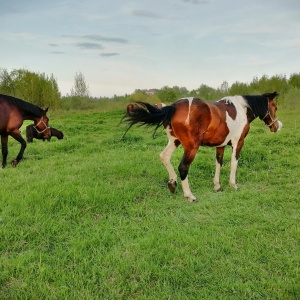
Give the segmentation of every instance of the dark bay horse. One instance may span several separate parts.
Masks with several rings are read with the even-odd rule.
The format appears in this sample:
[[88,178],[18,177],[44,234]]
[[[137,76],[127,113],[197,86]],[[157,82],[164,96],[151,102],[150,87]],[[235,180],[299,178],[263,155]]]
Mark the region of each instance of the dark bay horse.
[[37,132],[42,133],[46,140],[50,134],[50,128],[48,125],[49,118],[46,115],[48,108],[44,110],[32,104],[16,98],[9,96],[0,94],[0,130],[2,150],[2,168],[5,168],[7,161],[8,149],[7,145],[8,141],[8,136],[12,137],[21,144],[20,150],[16,158],[11,162],[14,167],[19,163],[23,156],[26,146],[26,142],[23,138],[19,129],[22,125],[24,120],[30,120],[34,121],[35,128]]
[[[32,143],[33,142],[33,138],[38,139],[42,139],[44,142],[45,140],[43,133],[38,132],[36,129],[34,124],[31,124],[26,127],[26,139],[28,143]],[[49,142],[51,139],[51,137],[57,137],[58,140],[63,139],[64,135],[63,132],[62,132],[57,129],[53,127],[51,127],[50,130],[50,134],[48,138],[47,139]]]
[[145,102],[139,102],[127,105],[127,112],[125,118],[129,125],[128,129],[135,124],[158,127],[163,125],[167,133],[169,141],[166,147],[159,155],[169,174],[168,186],[171,192],[175,191],[177,183],[177,176],[170,161],[173,151],[181,144],[184,149],[183,157],[178,168],[181,180],[184,196],[191,202],[196,200],[190,189],[188,179],[188,174],[190,166],[194,159],[199,147],[204,146],[216,147],[216,167],[214,179],[214,190],[219,191],[221,187],[219,179],[223,158],[225,146],[229,145],[232,149],[230,178],[229,182],[231,187],[237,190],[236,179],[236,173],[240,152],[244,144],[244,140],[250,128],[250,124],[255,118],[259,117],[269,128],[271,132],[278,132],[282,127],[282,123],[277,119],[276,114],[277,109],[274,99],[279,95],[275,92],[261,95],[233,96],[225,97],[216,102],[209,102],[196,98],[189,98],[181,99],[168,106],[158,107]]

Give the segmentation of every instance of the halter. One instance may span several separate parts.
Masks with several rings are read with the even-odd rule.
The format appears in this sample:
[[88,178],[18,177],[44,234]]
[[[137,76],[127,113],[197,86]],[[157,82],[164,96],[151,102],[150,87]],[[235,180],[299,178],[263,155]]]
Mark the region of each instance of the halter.
[[[43,133],[48,129],[51,127],[47,126],[43,120],[43,115],[42,117],[38,123],[36,124],[38,125],[33,126],[38,133]],[[41,131],[38,130],[37,127],[41,122],[45,127],[45,129]]]
[[272,122],[269,124],[267,124],[265,123],[266,126],[271,127],[277,120],[278,122],[278,118],[274,119],[272,118],[269,111],[268,111],[264,117],[262,118],[263,122],[265,120],[267,116],[269,116]]

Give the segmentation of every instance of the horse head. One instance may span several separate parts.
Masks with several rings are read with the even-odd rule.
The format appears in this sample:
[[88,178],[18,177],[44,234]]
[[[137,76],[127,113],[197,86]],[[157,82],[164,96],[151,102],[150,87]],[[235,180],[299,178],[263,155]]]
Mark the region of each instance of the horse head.
[[35,119],[34,122],[34,127],[36,131],[40,134],[42,134],[44,139],[48,139],[51,135],[51,131],[49,126],[48,125],[49,119],[46,114],[48,110],[48,108],[44,109],[46,110],[42,110],[42,116]]
[[279,95],[277,92],[272,92],[274,93],[270,93],[266,94],[268,101],[268,111],[262,120],[263,120],[265,124],[269,127],[271,132],[275,132],[280,131],[283,125],[282,122],[280,122],[276,116],[277,108],[275,101],[274,102],[275,97]]

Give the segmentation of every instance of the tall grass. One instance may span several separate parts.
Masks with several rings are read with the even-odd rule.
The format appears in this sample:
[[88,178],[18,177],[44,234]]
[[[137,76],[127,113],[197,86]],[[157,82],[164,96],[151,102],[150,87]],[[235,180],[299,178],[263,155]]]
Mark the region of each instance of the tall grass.
[[[51,125],[64,132],[65,138],[59,141],[54,138],[49,142],[35,141],[27,147],[23,161],[15,169],[9,166],[0,172],[1,187],[0,192],[0,299],[196,299],[300,299],[300,278],[299,191],[300,177],[299,154],[300,135],[299,111],[279,112],[279,117],[285,125],[281,132],[272,135],[260,121],[255,121],[246,140],[239,164],[237,179],[240,189],[234,191],[228,187],[230,150],[226,150],[225,163],[221,175],[224,191],[219,193],[213,192],[214,148],[201,148],[191,168],[190,175],[191,187],[199,201],[193,204],[183,199],[181,188],[174,194],[170,194],[166,186],[167,174],[158,157],[159,152],[165,147],[166,139],[164,132],[159,129],[157,139],[152,139],[152,131],[134,127],[123,140],[119,140],[125,128],[119,122],[122,116],[122,110],[116,109],[111,111],[59,112],[51,114]],[[9,143],[9,159],[13,160],[20,146],[10,138]],[[176,168],[181,158],[182,149],[178,149],[172,160]]]

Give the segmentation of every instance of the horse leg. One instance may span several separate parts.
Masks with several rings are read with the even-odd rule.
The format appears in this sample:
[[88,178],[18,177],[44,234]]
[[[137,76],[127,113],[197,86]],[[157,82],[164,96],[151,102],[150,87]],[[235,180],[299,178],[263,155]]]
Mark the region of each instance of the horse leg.
[[5,168],[7,164],[8,146],[7,148],[8,140],[8,136],[6,135],[2,135],[1,138],[2,155],[2,168]]
[[172,193],[174,193],[177,185],[177,176],[172,165],[170,161],[172,153],[173,153],[180,143],[175,137],[171,136],[169,132],[167,132],[168,137],[169,141],[166,147],[160,154],[160,158],[162,162],[166,168],[169,174],[168,188],[169,188]]
[[13,132],[11,135],[13,138],[21,144],[21,147],[19,152],[17,156],[11,163],[13,167],[16,167],[17,165],[23,157],[24,152],[26,148],[26,142],[23,138],[20,133],[20,131],[16,131],[18,132]]
[[217,191],[221,191],[220,178],[220,171],[223,163],[223,159],[225,147],[217,147],[216,150],[216,166],[214,180],[213,179],[214,185],[214,190]]
[[194,148],[190,150],[185,149],[183,157],[180,164],[178,168],[180,175],[182,186],[183,191],[184,193],[184,197],[188,198],[189,201],[192,202],[196,201],[196,198],[192,193],[189,186],[188,178],[188,174],[190,166],[194,159],[198,150],[198,147]]
[[244,144],[244,140],[242,139],[236,144],[238,145],[232,145],[231,165],[230,178],[229,183],[231,187],[237,190],[238,188],[237,184],[236,183],[236,172],[238,164],[238,157],[239,159],[240,152]]

